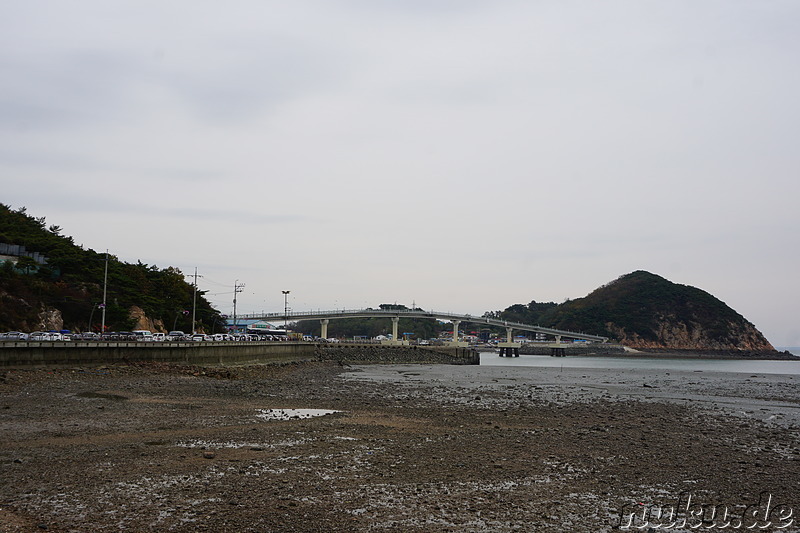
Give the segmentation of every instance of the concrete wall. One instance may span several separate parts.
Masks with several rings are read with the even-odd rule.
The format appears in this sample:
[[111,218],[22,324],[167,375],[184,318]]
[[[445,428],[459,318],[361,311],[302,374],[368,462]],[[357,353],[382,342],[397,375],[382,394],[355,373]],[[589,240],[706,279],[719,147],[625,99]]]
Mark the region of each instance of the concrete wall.
[[475,365],[479,364],[479,352],[468,348],[435,347],[431,346],[402,346],[343,344],[322,344],[317,347],[317,356],[322,360],[332,360],[352,364],[365,364],[376,363],[393,364],[416,363],[445,364],[464,364]]
[[204,365],[284,362],[310,360],[332,360],[350,363],[413,363],[480,364],[477,351],[461,348],[433,347],[399,347],[352,344],[318,345],[310,343],[208,342],[74,342],[0,342],[0,367],[43,365],[98,365],[145,361],[168,362]]
[[315,358],[314,345],[305,343],[209,342],[199,342],[195,343],[179,342],[2,342],[0,346],[0,366],[59,365],[84,365],[124,363],[134,361],[150,361],[195,364],[227,364],[310,360]]

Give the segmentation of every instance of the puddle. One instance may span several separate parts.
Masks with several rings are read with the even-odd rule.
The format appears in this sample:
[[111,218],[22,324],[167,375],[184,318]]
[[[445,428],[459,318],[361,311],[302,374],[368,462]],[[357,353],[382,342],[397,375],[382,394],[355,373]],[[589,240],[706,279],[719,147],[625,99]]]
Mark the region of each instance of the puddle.
[[184,448],[194,448],[214,450],[214,449],[233,448],[241,449],[242,448],[248,448],[253,451],[262,451],[265,449],[275,449],[283,447],[292,447],[306,444],[311,441],[304,438],[272,442],[244,442],[222,441],[210,441],[200,440],[184,441],[176,443],[176,446]]
[[258,409],[256,417],[266,420],[292,420],[305,419],[323,416],[330,414],[341,412],[336,410],[318,409]]

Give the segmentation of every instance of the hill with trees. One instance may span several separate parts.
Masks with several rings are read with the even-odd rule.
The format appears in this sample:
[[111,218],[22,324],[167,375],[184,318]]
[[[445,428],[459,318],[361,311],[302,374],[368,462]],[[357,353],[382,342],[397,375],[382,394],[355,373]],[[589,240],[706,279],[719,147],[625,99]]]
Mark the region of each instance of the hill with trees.
[[775,350],[754,325],[719,299],[700,289],[671,282],[660,276],[644,271],[636,271],[619,278],[597,289],[585,297],[558,304],[532,302],[526,306],[517,304],[491,316],[566,330],[583,332],[607,336],[633,348],[651,349],[656,348],[698,350],[743,351],[769,352]]
[[139,262],[133,264],[120,261],[115,257],[76,245],[72,237],[61,235],[61,227],[46,224],[45,217],[37,218],[27,214],[25,207],[14,210],[0,203],[0,243],[24,246],[27,252],[35,252],[47,259],[43,265],[26,255],[0,257],[0,331],[15,330],[26,331],[67,329],[80,332],[100,330],[106,260],[107,264],[106,331],[129,331],[140,327],[157,331],[176,329],[192,331],[191,310],[196,304],[197,330],[212,331],[215,327],[219,332],[225,321],[198,290],[194,305],[195,289],[187,282],[179,269],[173,267],[161,268]]

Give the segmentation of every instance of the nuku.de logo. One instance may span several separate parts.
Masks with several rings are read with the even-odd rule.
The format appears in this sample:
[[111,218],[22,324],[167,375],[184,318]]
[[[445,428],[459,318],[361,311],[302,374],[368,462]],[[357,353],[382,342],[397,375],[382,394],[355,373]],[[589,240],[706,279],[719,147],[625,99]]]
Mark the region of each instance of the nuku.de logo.
[[681,492],[674,504],[652,504],[636,503],[623,505],[620,514],[620,521],[617,527],[622,530],[645,530],[649,528],[665,530],[676,529],[729,529],[762,530],[769,527],[779,530],[791,527],[794,523],[793,509],[785,504],[775,503],[772,493],[762,492],[759,496],[757,503],[746,505],[710,504],[697,502],[691,493]]

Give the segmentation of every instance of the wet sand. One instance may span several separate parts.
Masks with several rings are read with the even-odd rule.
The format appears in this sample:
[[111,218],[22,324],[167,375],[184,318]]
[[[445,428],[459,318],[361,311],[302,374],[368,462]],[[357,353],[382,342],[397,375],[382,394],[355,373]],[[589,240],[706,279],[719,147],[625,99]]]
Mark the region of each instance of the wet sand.
[[[726,505],[739,513],[765,493],[800,513],[800,380],[795,376],[696,372],[415,365],[378,365],[343,367],[322,362],[275,367],[191,368],[166,365],[48,370],[1,371],[0,385],[0,531],[459,531],[613,531],[633,505],[667,505],[686,493],[707,505]],[[319,417],[270,419],[263,410],[292,408],[340,411]],[[797,522],[780,530],[777,522],[762,530],[797,531]]]

